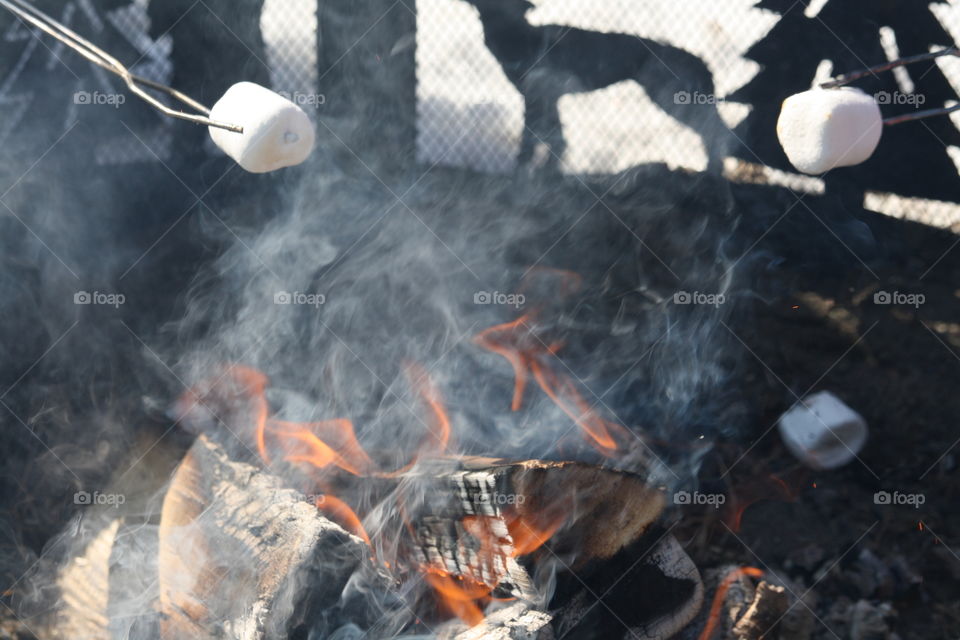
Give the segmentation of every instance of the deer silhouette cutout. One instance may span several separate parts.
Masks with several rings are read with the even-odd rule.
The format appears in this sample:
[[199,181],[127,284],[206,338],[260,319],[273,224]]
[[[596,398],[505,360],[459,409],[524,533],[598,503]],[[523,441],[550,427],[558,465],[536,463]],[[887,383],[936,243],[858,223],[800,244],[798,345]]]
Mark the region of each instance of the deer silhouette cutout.
[[535,5],[525,0],[465,0],[479,11],[484,33],[485,44],[498,61],[507,77],[525,99],[525,124],[519,159],[521,164],[530,164],[538,142],[550,148],[546,164],[557,169],[565,146],[557,105],[559,98],[566,94],[592,91],[626,80],[638,81],[652,101],[665,112],[700,135],[707,151],[709,171],[719,172],[730,133],[717,111],[712,75],[701,59],[685,50],[653,40],[625,34],[596,32],[558,25],[532,26],[525,15]]

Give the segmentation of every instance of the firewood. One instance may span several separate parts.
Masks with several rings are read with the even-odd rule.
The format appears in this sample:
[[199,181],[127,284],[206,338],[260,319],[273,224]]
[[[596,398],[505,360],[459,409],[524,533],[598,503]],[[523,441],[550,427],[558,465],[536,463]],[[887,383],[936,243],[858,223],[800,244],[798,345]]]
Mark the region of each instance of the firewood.
[[534,610],[525,604],[518,602],[492,612],[477,626],[469,628],[458,622],[452,622],[436,630],[438,640],[554,640],[554,634],[550,624],[552,618],[548,613]]
[[[672,638],[694,618],[702,607],[704,589],[698,570],[674,537],[653,529],[646,536],[605,563],[599,562],[586,567],[572,578],[558,581],[558,596],[567,603],[556,615],[554,629],[558,636],[575,636],[588,633],[596,637],[666,640]],[[575,595],[565,599],[563,591],[570,591],[571,584]]]
[[173,478],[163,503],[159,536],[159,601],[161,613],[161,636],[165,639],[224,637],[246,640],[285,637],[297,601],[307,582],[305,574],[322,565],[324,578],[320,584],[310,581],[311,598],[316,599],[319,591],[335,604],[347,580],[369,553],[363,541],[325,518],[296,491],[284,487],[280,479],[249,464],[230,460],[220,447],[201,435],[187,454]]
[[[480,458],[447,459],[421,464],[403,474],[338,478],[336,494],[350,503],[353,494],[361,494],[403,525],[395,528],[396,536],[383,536],[390,529],[380,517],[378,548],[401,579],[431,569],[489,586],[492,595],[519,597],[518,609],[483,622],[489,637],[544,638],[550,617],[537,610],[545,606],[524,566],[524,556],[550,534],[549,549],[533,553],[562,554],[575,567],[609,559],[642,536],[664,508],[664,491],[649,486],[641,476],[572,462],[523,461],[513,462]],[[371,554],[362,541],[329,521],[277,475],[231,459],[224,449],[201,435],[182,462],[164,499],[159,536],[159,596],[161,637],[174,639],[214,634],[245,640],[282,636],[290,625],[303,620],[303,606],[294,617],[296,586],[320,563],[319,577],[334,603],[348,578]],[[672,552],[667,543],[653,555]],[[382,549],[397,537],[396,549]],[[311,607],[319,606],[311,594]]]
[[[640,476],[579,463],[531,460],[516,462],[472,457],[455,460],[453,468],[417,472],[431,488],[420,509],[411,516],[418,540],[411,551],[420,562],[486,584],[497,584],[504,594],[528,600],[536,598],[525,571],[515,558],[520,551],[508,531],[533,537],[540,533],[550,532],[548,546],[553,554],[572,556],[574,568],[610,557],[639,538],[663,510],[664,492],[649,486]],[[469,525],[477,518],[483,519],[480,533]]]
[[110,640],[108,609],[109,599],[109,571],[111,550],[122,521],[118,518],[105,522],[81,552],[69,560],[66,566],[61,569],[57,581],[57,586],[62,595],[58,610],[48,632],[51,637],[76,638],[86,638],[90,640]]
[[[662,490],[648,485],[646,479],[638,475],[576,462],[559,462],[532,460],[517,462],[496,461],[482,458],[469,458],[464,460],[465,469],[480,470],[493,476],[500,503],[506,501],[522,519],[533,521],[542,519],[542,514],[565,512],[570,516],[569,525],[561,528],[551,546],[576,546],[577,564],[581,565],[591,560],[609,558],[639,538],[659,516],[664,508],[665,496]],[[514,504],[509,504],[512,496]]]
[[158,547],[158,526],[131,514],[126,517],[118,530],[110,552],[108,622],[111,638],[157,637],[159,631],[159,616],[156,610],[157,592],[157,580],[156,567]]
[[703,585],[697,568],[676,539],[671,534],[663,537],[650,553],[649,564],[659,569],[666,578],[690,585],[689,596],[677,601],[675,607],[666,611],[661,615],[633,629],[625,637],[659,638],[664,640],[672,637],[687,625],[699,611],[703,602]]
[[762,580],[756,588],[754,599],[742,617],[733,628],[733,636],[738,640],[758,640],[769,639],[777,637],[776,632],[774,628],[786,612],[788,604],[788,599],[786,591],[783,586],[775,586]]

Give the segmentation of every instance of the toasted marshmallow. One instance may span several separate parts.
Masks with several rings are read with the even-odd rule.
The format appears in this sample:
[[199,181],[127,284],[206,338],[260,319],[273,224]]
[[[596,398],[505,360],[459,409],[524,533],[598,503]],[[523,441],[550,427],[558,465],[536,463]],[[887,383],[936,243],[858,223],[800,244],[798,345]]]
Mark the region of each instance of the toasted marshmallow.
[[875,99],[859,89],[845,87],[834,89],[814,89],[790,96],[783,103],[777,126],[777,134],[781,145],[794,167],[807,174],[820,174],[833,168],[860,164],[871,156],[879,143],[883,128],[882,115]]
[[314,145],[315,133],[313,125],[304,111],[288,99],[262,86],[248,82],[240,82],[232,86],[213,107],[210,114],[211,119],[244,127],[242,134],[215,127],[208,127],[211,137],[216,145],[248,172],[263,173],[300,164],[310,155]]

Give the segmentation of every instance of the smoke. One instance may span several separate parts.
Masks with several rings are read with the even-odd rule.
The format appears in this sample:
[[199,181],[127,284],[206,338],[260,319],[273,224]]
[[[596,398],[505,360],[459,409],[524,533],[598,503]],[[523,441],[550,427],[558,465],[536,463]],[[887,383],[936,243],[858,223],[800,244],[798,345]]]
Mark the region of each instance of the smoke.
[[[692,478],[710,439],[736,431],[746,415],[736,384],[738,349],[724,326],[743,304],[746,262],[736,263],[736,218],[721,180],[650,166],[588,181],[549,173],[502,176],[412,163],[413,148],[399,137],[384,137],[368,115],[385,113],[378,96],[412,92],[405,75],[386,80],[381,72],[373,98],[355,88],[353,112],[329,98],[334,115],[319,114],[319,150],[306,165],[273,177],[247,176],[217,158],[186,166],[174,157],[167,166],[140,164],[111,173],[90,163],[88,141],[100,127],[117,127],[117,113],[92,110],[57,143],[57,128],[42,121],[9,148],[31,159],[56,146],[35,168],[24,162],[7,165],[12,190],[4,198],[0,309],[3,313],[4,425],[14,448],[4,487],[28,500],[3,515],[10,575],[20,577],[47,544],[43,558],[20,588],[28,620],[56,610],[59,594],[52,577],[103,530],[80,516],[52,542],[45,536],[76,509],[71,495],[119,479],[117,490],[132,496],[138,491],[125,473],[135,444],[139,454],[174,424],[156,410],[172,408],[186,387],[203,383],[231,364],[255,368],[269,379],[266,393],[271,415],[289,421],[351,420],[362,447],[386,470],[406,464],[429,435],[429,410],[407,371],[417,365],[440,392],[451,423],[451,453],[509,458],[576,459],[645,474],[656,484],[676,485]],[[530,378],[516,411],[511,407],[517,376],[507,359],[476,342],[478,333],[528,315],[524,335],[578,391],[591,411],[624,430],[616,453],[602,456],[567,412]],[[311,633],[353,638],[383,614],[383,635],[401,632],[412,616],[404,604],[418,589],[386,594],[375,577],[357,571],[341,594],[342,619],[322,621]],[[129,571],[155,554],[149,543],[138,543],[116,558],[129,597],[113,597],[118,637],[150,637],[156,621],[136,622],[149,609],[153,583]],[[243,457],[254,453],[241,403],[221,408],[236,421],[183,420],[180,428],[236,431],[222,434]],[[155,535],[159,501],[152,499],[123,511],[140,541]],[[38,72],[31,83],[39,104],[68,100],[49,77]],[[390,501],[368,506],[370,534],[391,531]],[[124,295],[123,304],[87,304],[75,295]],[[174,430],[162,446],[181,452],[188,438]],[[547,594],[552,589],[553,568],[541,568],[535,578]],[[413,486],[406,497],[426,501],[423,487]],[[291,485],[304,480],[290,470]]]
[[[653,483],[673,486],[690,481],[711,439],[737,430],[747,412],[736,390],[737,348],[725,325],[744,301],[736,283],[743,267],[726,258],[737,218],[725,214],[722,185],[708,178],[681,178],[658,169],[640,170],[586,186],[575,179],[486,176],[437,167],[421,176],[392,172],[380,166],[361,179],[320,155],[287,188],[285,204],[261,224],[233,230],[236,240],[200,275],[187,295],[185,318],[169,327],[173,340],[154,349],[189,383],[203,383],[231,364],[253,367],[267,376],[270,414],[287,421],[351,420],[362,445],[384,470],[404,465],[429,434],[429,413],[406,372],[407,363],[417,363],[441,392],[451,423],[453,453],[507,458],[580,459],[648,475]],[[518,410],[510,409],[516,375],[506,359],[476,343],[479,332],[533,312],[530,324],[539,341],[561,344],[553,366],[576,384],[591,409],[629,432],[616,453],[601,457],[571,418],[531,380]],[[412,486],[385,497],[360,494],[358,509],[372,538],[394,539],[397,494],[415,502],[430,486]],[[410,623],[411,611],[387,607],[376,588],[363,588],[358,577],[342,597],[369,599],[361,609],[378,613],[353,625],[388,618],[392,634]],[[254,454],[254,442],[242,421],[206,424],[226,441],[246,440],[238,455]],[[537,578],[549,596],[553,570],[542,569]],[[580,281],[575,290],[565,284],[571,277]],[[220,415],[235,416],[236,405]],[[598,203],[594,193],[610,192]]]

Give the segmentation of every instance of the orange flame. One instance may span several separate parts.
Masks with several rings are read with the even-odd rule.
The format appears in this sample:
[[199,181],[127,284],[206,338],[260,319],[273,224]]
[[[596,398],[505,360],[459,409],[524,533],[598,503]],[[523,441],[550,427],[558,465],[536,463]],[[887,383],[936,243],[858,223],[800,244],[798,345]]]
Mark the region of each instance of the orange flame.
[[[474,561],[480,572],[489,567],[491,575],[496,575],[495,567],[502,566],[502,559],[508,552],[512,558],[525,555],[532,552],[541,546],[560,528],[566,518],[562,513],[544,524],[517,515],[505,516],[503,520],[497,516],[466,516],[461,520],[464,530],[480,544]],[[487,584],[467,576],[453,577],[446,571],[427,566],[423,568],[428,583],[434,590],[445,608],[472,627],[483,620],[483,609],[492,598],[491,594],[498,584]],[[501,522],[505,523],[508,537],[498,535],[497,530],[503,526]]]
[[430,411],[431,415],[424,423],[428,431],[428,435],[420,446],[418,451],[408,463],[395,471],[377,473],[380,477],[391,478],[401,476],[414,467],[421,456],[426,453],[441,454],[447,450],[451,436],[451,423],[444,404],[442,396],[426,370],[419,363],[409,362],[404,365],[404,372],[411,385],[424,401]]
[[551,518],[540,517],[536,520],[546,520],[546,522],[538,522],[531,518],[518,515],[507,519],[506,523],[510,536],[513,541],[513,556],[517,557],[529,554],[541,547],[556,533],[566,520],[566,514],[558,513]]
[[710,640],[714,634],[718,626],[724,602],[728,591],[733,582],[743,575],[747,575],[756,578],[760,578],[763,574],[763,570],[753,567],[741,567],[733,570],[726,575],[718,586],[709,612],[705,626],[697,640]]
[[505,358],[514,370],[514,390],[510,407],[514,412],[521,408],[523,395],[531,375],[551,400],[579,426],[590,443],[603,455],[610,456],[619,448],[614,435],[621,435],[625,432],[620,426],[604,419],[587,403],[571,377],[558,372],[555,355],[563,347],[561,343],[544,344],[533,336],[534,345],[521,347],[520,342],[529,342],[533,333],[527,323],[533,319],[533,314],[526,314],[513,321],[488,328],[475,336],[474,343]]
[[[474,343],[505,358],[512,367],[514,374],[514,387],[511,403],[511,411],[517,411],[522,407],[523,396],[531,375],[550,399],[580,427],[588,441],[603,455],[610,456],[618,449],[616,437],[624,435],[625,431],[621,426],[603,419],[588,404],[571,377],[559,372],[561,363],[555,356],[563,346],[561,342],[544,343],[534,332],[532,326],[543,309],[535,308],[512,321],[496,325],[483,330],[474,337]],[[578,274],[570,271],[545,267],[532,267],[518,289],[523,292],[532,286],[530,276],[559,278],[556,296],[563,298],[579,290],[582,280]]]
[[373,546],[371,540],[362,524],[360,519],[355,512],[347,503],[331,495],[327,494],[317,498],[315,504],[317,509],[327,514],[336,522],[362,539],[372,550]]
[[445,609],[471,626],[475,626],[484,620],[483,609],[489,600],[492,588],[484,584],[460,577],[455,577],[446,572],[428,568],[424,574],[426,582],[431,586],[439,598],[442,605]]
[[272,419],[267,421],[264,431],[268,431],[273,435],[283,438],[282,445],[287,453],[283,460],[291,462],[306,462],[318,468],[323,468],[331,464],[355,475],[365,475],[374,465],[356,438],[352,422],[346,419],[338,419],[309,423],[297,423]]
[[[258,448],[261,448],[260,435],[267,418],[268,408],[265,393],[268,380],[264,374],[253,368],[242,365],[231,364],[224,367],[217,377],[202,382],[186,390],[176,401],[173,408],[177,421],[194,430],[203,430],[211,420],[222,425],[229,420],[228,427],[242,436],[256,434]],[[262,448],[261,455],[266,451]]]
[[481,332],[475,336],[474,341],[481,346],[504,357],[510,364],[514,371],[514,390],[511,403],[511,411],[517,411],[521,408],[523,396],[527,382],[528,357],[525,352],[513,346],[501,342],[498,338],[499,334],[513,334],[518,332],[521,326],[525,326],[530,314],[526,314],[511,322],[493,326]]
[[427,425],[433,441],[429,440],[421,447],[421,451],[432,449],[437,452],[445,452],[449,444],[451,433],[451,424],[445,408],[441,394],[425,369],[419,364],[410,362],[405,365],[404,369],[410,383],[426,403],[432,414],[432,418]]
[[581,428],[593,446],[604,455],[610,455],[617,450],[617,444],[613,436],[614,432],[618,433],[622,431],[619,426],[603,419],[590,407],[569,377],[559,374],[533,360],[531,364],[533,374],[538,383],[551,400]]
[[[352,421],[343,418],[314,422],[294,422],[270,417],[266,393],[268,379],[263,373],[243,365],[229,365],[213,383],[202,383],[188,390],[178,401],[176,407],[179,417],[196,426],[205,426],[212,418],[254,441],[263,461],[269,465],[273,453],[292,463],[306,463],[317,469],[336,468],[357,476],[392,476],[401,474],[415,464],[422,454],[438,455],[448,450],[451,438],[451,422],[440,390],[423,367],[416,363],[404,364],[404,373],[426,408],[425,422],[428,433],[411,462],[401,471],[386,473],[380,472],[357,438]],[[538,343],[523,350],[514,345],[515,340],[500,340],[500,334],[519,334],[524,330],[525,316],[513,322],[489,329],[478,336],[476,341],[511,361],[516,377],[512,408],[519,410],[526,385],[531,373],[550,398],[606,450],[616,449],[612,433],[617,426],[606,422],[590,409],[569,378],[552,370],[539,359],[553,357],[562,345]],[[530,553],[541,547],[563,525],[564,517],[524,516],[506,514],[502,516],[472,516],[463,519],[464,530],[479,541],[478,562],[492,570],[508,554],[515,557]],[[484,610],[497,584],[490,585],[469,576],[457,576],[437,567],[421,567],[427,584],[435,591],[443,608],[473,626],[484,620]],[[373,545],[358,513],[344,500],[330,494],[324,478],[318,478],[316,486],[325,492],[315,502],[316,508],[360,538],[373,550]]]
[[743,516],[748,508],[754,504],[763,500],[773,499],[793,502],[799,494],[783,479],[772,473],[765,476],[753,478],[745,482],[743,487],[731,492],[731,499],[724,520],[733,532],[737,532],[741,530]]

